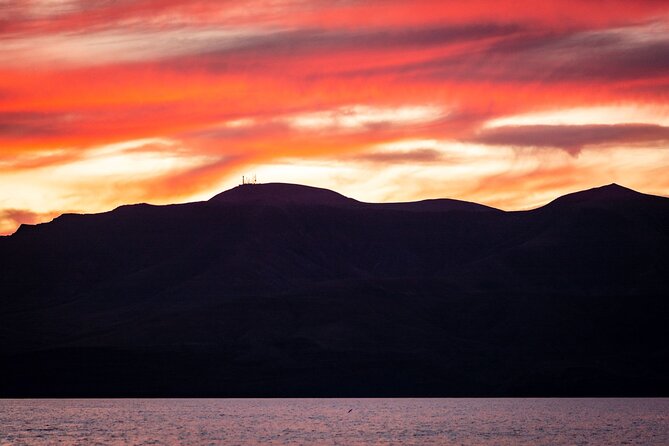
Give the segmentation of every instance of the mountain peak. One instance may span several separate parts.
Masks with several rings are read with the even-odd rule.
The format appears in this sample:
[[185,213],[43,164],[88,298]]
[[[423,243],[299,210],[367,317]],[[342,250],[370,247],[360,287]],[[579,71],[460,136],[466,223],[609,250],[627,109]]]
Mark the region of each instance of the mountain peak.
[[579,194],[591,198],[598,199],[617,198],[644,195],[634,190],[615,183],[612,183],[604,186],[597,187],[567,195],[566,196]]
[[607,185],[606,185],[596,188],[590,189],[593,190],[597,189],[602,190],[611,191],[624,192],[622,191],[638,193],[632,189],[623,186],[616,183],[611,183]]
[[290,183],[264,183],[260,184],[243,184],[223,192],[213,197],[208,201],[216,203],[255,204],[285,204],[339,206],[349,206],[359,203],[355,200],[344,196],[336,192],[326,189]]
[[565,195],[557,198],[546,206],[565,205],[600,204],[606,203],[615,203],[639,197],[646,195],[615,183],[610,184],[581,191]]

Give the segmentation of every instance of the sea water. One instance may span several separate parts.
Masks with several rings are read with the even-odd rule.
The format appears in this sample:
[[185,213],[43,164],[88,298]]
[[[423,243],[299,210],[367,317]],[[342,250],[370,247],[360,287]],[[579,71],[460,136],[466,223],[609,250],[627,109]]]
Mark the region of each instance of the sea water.
[[220,445],[300,445],[360,445],[364,444],[405,445],[669,445],[669,399],[445,399],[22,399],[0,400],[0,445]]

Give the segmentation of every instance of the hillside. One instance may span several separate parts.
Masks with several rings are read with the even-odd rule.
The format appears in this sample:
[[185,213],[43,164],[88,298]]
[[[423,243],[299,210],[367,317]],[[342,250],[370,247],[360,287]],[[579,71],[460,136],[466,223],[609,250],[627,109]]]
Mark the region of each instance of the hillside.
[[523,212],[506,212],[476,204],[449,199],[387,204],[362,203],[329,190],[286,184],[241,185],[204,202],[165,206],[134,205],[95,215],[64,215],[47,224],[23,226],[13,236],[0,238],[0,355],[0,396],[250,396],[669,395],[669,376],[665,326],[669,318],[666,296],[669,282],[669,200],[613,185],[567,195],[541,208]]

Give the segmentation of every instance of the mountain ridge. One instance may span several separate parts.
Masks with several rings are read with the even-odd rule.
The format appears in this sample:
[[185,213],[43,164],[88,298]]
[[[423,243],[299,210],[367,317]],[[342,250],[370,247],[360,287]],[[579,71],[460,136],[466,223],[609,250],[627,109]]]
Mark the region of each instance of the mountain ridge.
[[204,201],[157,205],[148,203],[137,203],[121,205],[111,210],[98,213],[68,213],[60,215],[49,222],[33,224],[20,224],[15,233],[23,228],[23,231],[70,216],[106,214],[131,208],[148,207],[183,206],[205,203],[219,204],[289,206],[310,205],[348,207],[362,207],[392,210],[415,211],[485,211],[508,212],[527,212],[556,206],[603,202],[619,202],[634,196],[639,196],[669,199],[666,197],[643,193],[614,183],[565,194],[539,207],[523,211],[507,211],[475,202],[449,198],[433,198],[404,202],[362,202],[329,189],[291,183],[259,183],[240,185],[221,192]]
[[276,204],[280,203],[289,204],[315,204],[335,206],[351,206],[359,203],[358,201],[340,194],[331,190],[317,187],[287,183],[260,183],[256,184],[243,184],[222,192],[212,197],[207,201],[215,203]]
[[644,196],[649,197],[666,198],[664,197],[647,194],[642,193],[615,183],[592,188],[563,195],[546,204],[545,206],[550,206],[570,204],[591,203],[597,202],[600,203],[604,202],[611,203],[620,202]]
[[362,203],[328,192],[308,190],[295,201],[261,197],[160,206],[147,205],[125,206],[101,214],[67,215],[0,240],[0,396],[634,396],[669,396],[669,355],[664,340],[669,311],[666,298],[669,282],[669,199],[607,187],[604,191],[584,192],[558,204],[520,213],[481,209],[475,204],[446,201],[387,204]]

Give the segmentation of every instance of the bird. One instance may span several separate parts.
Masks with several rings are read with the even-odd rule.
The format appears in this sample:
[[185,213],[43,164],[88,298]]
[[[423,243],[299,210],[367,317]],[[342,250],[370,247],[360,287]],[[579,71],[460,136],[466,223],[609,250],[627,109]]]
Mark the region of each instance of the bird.
[[353,409],[352,408],[350,409],[349,410],[347,413],[350,413]]

